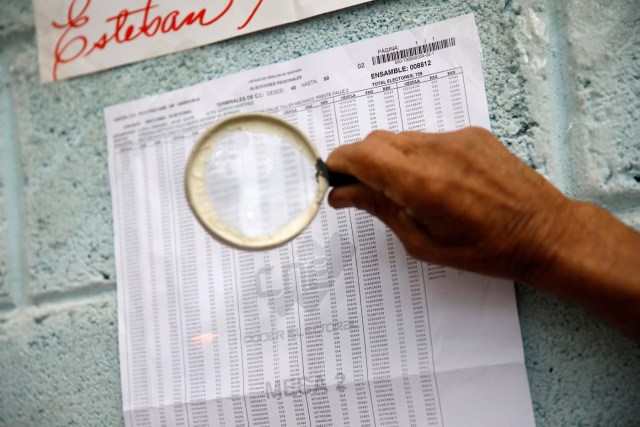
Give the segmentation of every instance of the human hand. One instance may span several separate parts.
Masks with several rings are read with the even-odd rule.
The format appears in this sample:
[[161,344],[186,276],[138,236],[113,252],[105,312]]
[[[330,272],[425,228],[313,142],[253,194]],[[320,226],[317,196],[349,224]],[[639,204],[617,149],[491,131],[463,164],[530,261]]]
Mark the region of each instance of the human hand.
[[335,208],[353,207],[365,210],[381,219],[396,233],[411,256],[426,261],[493,275],[524,280],[534,279],[540,270],[548,268],[553,259],[554,247],[562,247],[562,239],[569,226],[574,202],[565,197],[541,176],[514,156],[489,132],[480,128],[467,128],[456,132],[437,134],[412,132],[394,133],[382,131],[374,131],[362,141],[339,147],[328,157],[327,166],[331,171],[349,173],[362,183],[333,189],[329,196],[329,204]]
[[329,170],[354,175],[362,183],[332,189],[328,202],[335,208],[356,207],[377,216],[396,233],[411,256],[426,261],[523,281],[585,307],[640,341],[640,264],[636,261],[640,248],[640,234],[625,225],[603,209],[591,204],[567,199],[540,175],[514,156],[488,131],[478,128],[467,128],[455,132],[440,134],[405,132],[397,134],[377,130],[362,141],[338,148],[332,152],[327,161]]

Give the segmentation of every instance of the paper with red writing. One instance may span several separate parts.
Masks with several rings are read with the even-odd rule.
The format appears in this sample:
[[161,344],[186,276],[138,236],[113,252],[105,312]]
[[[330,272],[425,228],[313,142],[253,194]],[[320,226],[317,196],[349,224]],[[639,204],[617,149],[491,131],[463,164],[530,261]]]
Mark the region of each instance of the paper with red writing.
[[241,35],[369,1],[365,0],[269,0],[129,0],[125,1],[101,0],[34,0],[35,17],[38,43],[41,81],[48,82],[85,74]]

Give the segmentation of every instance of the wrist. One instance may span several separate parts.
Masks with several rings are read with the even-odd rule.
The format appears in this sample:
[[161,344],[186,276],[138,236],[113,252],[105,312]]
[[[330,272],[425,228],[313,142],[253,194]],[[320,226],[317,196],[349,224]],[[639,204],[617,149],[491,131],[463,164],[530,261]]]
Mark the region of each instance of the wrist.
[[579,270],[579,264],[582,256],[581,252],[587,249],[584,244],[590,244],[589,240],[584,241],[584,235],[586,231],[585,218],[589,216],[587,204],[560,196],[535,214],[529,222],[529,239],[525,241],[526,247],[521,251],[527,255],[524,257],[519,277],[517,279],[534,286],[542,290],[556,294],[558,293],[557,284],[562,281],[565,276],[572,275],[572,271]]
[[524,281],[540,289],[580,305],[609,322],[636,339],[640,339],[640,263],[636,260],[640,249],[640,234],[622,223],[605,210],[590,203],[571,201],[556,222],[557,234],[555,239],[545,239],[548,257],[539,259],[540,264]]

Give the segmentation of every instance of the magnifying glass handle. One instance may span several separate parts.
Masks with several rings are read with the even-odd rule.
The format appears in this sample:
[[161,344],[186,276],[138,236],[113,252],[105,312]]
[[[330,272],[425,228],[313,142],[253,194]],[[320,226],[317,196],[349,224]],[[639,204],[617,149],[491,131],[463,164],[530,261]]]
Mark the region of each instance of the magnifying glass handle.
[[317,174],[325,177],[331,187],[339,187],[359,183],[358,179],[351,175],[343,173],[338,173],[329,171],[325,163],[319,158],[316,163],[316,168]]
[[337,173],[329,172],[329,176],[328,180],[330,186],[334,187],[338,187],[355,184],[359,183],[358,179],[351,175],[342,173]]

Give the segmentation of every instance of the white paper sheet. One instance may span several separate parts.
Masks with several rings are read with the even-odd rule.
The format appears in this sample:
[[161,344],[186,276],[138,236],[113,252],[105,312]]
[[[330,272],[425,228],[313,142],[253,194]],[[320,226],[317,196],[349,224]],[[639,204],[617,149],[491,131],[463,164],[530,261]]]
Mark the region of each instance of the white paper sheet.
[[489,127],[478,37],[473,14],[452,20],[357,43],[105,109],[114,218],[118,295],[119,339],[124,413],[127,426],[171,425],[444,426],[534,426],[534,422],[512,284],[440,266],[421,263],[409,258],[395,236],[378,221],[362,211],[323,208],[309,229],[285,247],[262,253],[244,253],[219,245],[202,230],[187,207],[183,190],[184,163],[197,135],[218,118],[237,112],[256,111],[270,112],[291,121],[309,135],[324,158],[335,147],[361,139],[373,129],[444,131],[471,125]]
[[256,0],[244,1],[224,0],[129,0],[125,1],[93,0],[33,0],[38,43],[41,82],[48,82],[88,73],[214,42],[366,2],[371,0],[286,0],[272,1]]

